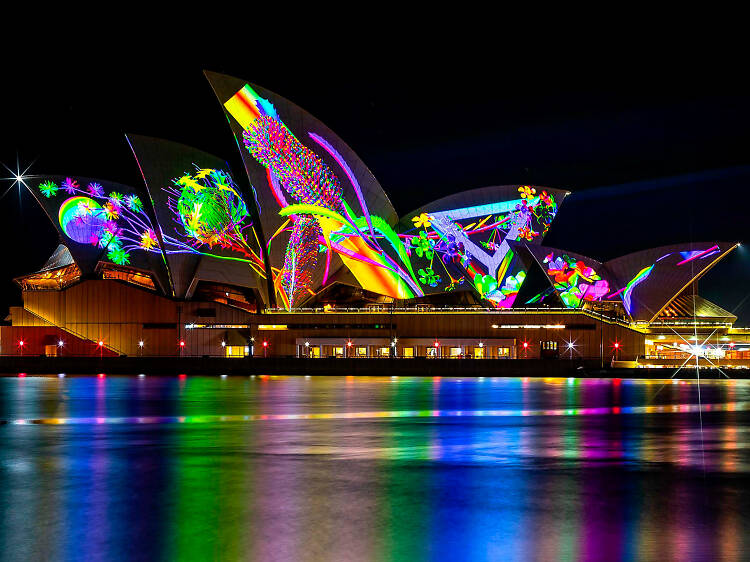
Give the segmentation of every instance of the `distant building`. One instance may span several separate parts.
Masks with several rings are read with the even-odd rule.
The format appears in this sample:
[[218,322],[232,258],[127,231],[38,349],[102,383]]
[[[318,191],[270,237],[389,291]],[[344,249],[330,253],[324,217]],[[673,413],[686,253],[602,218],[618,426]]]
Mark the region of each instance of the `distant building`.
[[737,245],[723,242],[692,243],[646,250],[603,263],[579,254],[541,245],[568,192],[547,187],[520,185],[478,188],[436,200],[399,218],[380,184],[353,151],[322,123],[284,98],[235,78],[207,73],[239,146],[248,180],[238,177],[222,159],[174,142],[138,136],[127,137],[145,180],[142,189],[84,177],[48,176],[28,186],[59,232],[60,244],[42,269],[16,279],[23,292],[23,307],[13,307],[0,332],[0,354],[265,356],[286,355],[313,357],[459,357],[513,359],[536,357],[638,361],[642,364],[672,364],[697,355],[702,362],[750,363],[749,335],[733,326],[736,317],[696,295],[697,280]]

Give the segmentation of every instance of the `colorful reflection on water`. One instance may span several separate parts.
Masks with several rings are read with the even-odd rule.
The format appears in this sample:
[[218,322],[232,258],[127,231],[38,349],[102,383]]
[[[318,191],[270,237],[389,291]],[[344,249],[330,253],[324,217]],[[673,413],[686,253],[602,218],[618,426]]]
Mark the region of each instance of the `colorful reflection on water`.
[[240,378],[28,377],[0,379],[0,558],[12,560],[100,559],[189,560],[221,559],[278,560],[644,560],[743,560],[747,555],[750,394],[750,382],[710,381],[696,382],[638,380],[255,377]]

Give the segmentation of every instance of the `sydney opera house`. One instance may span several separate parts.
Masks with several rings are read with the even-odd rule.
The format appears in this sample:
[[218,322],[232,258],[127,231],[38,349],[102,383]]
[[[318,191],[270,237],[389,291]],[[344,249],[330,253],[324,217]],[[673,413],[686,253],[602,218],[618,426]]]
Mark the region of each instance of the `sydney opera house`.
[[727,365],[750,360],[748,336],[731,313],[697,295],[697,281],[737,245],[717,240],[649,249],[604,262],[544,244],[544,238],[569,192],[540,186],[506,185],[473,189],[430,202],[400,217],[376,179],[354,152],[321,122],[291,102],[263,88],[229,76],[207,73],[242,155],[246,174],[230,169],[226,160],[174,142],[139,136],[127,136],[143,178],[143,186],[129,186],[82,176],[47,176],[28,181],[29,188],[59,233],[59,245],[41,269],[15,279],[22,291],[23,306],[13,307],[0,330],[0,353],[7,355],[388,357],[447,357],[482,359],[548,358],[629,361],[656,365],[678,363],[692,354]]

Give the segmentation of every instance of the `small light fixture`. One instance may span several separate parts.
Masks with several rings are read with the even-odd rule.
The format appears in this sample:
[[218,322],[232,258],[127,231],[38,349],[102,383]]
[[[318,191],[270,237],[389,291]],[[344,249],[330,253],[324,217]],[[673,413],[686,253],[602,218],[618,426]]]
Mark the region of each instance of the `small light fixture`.
[[484,346],[484,343],[483,342],[479,342],[478,346],[481,350]]
[[310,345],[309,341],[305,341],[304,345],[306,346],[304,347],[309,347]]
[[221,345],[223,348],[226,347],[226,343],[227,342],[223,341],[222,340]]
[[145,347],[144,346],[144,342],[145,341],[141,340],[138,342],[138,346],[141,348]]
[[180,347],[184,347],[185,346],[185,342],[186,341],[182,340],[181,339],[179,343]]
[[63,348],[64,344],[63,340],[59,340],[58,342],[58,346]]
[[101,341],[98,341],[98,345],[99,347],[103,347],[104,343],[103,345],[103,341],[99,340]]

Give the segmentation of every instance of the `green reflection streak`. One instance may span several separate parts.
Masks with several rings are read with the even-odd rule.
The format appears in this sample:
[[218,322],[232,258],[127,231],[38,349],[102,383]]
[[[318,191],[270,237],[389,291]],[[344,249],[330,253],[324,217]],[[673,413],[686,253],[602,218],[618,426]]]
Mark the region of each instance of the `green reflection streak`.
[[[173,521],[169,526],[171,533],[168,543],[168,560],[207,560],[224,559],[231,560],[244,558],[246,545],[241,544],[239,531],[246,526],[242,524],[243,503],[248,495],[248,477],[236,479],[235,475],[244,473],[237,466],[243,456],[230,454],[239,445],[236,441],[240,423],[231,428],[209,423],[196,425],[178,423],[173,432],[174,463],[172,470],[170,498],[172,502]],[[216,392],[222,381],[208,378],[192,378],[179,381],[177,406],[181,414],[200,415],[209,396],[213,405],[223,412],[231,407],[230,391]]]
[[[580,505],[581,486],[578,477],[571,477],[568,495],[568,500],[562,507],[559,531],[559,560],[578,560],[581,537],[582,515]],[[580,457],[580,429],[581,420],[579,416],[562,416],[562,441],[564,456],[567,462],[578,462]],[[580,379],[573,379],[565,388],[565,404],[567,408],[575,408],[580,404],[581,390]]]
[[[428,546],[431,540],[431,481],[424,476],[431,473],[424,468],[433,457],[434,441],[434,426],[426,429],[423,423],[398,419],[389,420],[383,432],[383,446],[386,454],[379,464],[381,492],[380,501],[380,537],[381,545],[378,560],[404,560],[415,561],[428,559]],[[418,404],[418,409],[434,409],[439,389],[439,383],[433,384],[432,378],[410,379],[400,378],[380,387],[389,410],[410,408],[409,404]]]

